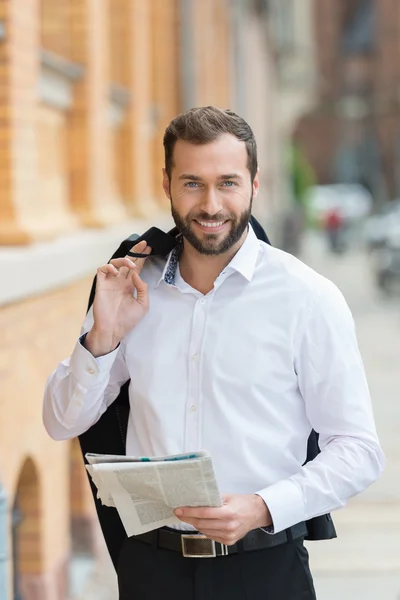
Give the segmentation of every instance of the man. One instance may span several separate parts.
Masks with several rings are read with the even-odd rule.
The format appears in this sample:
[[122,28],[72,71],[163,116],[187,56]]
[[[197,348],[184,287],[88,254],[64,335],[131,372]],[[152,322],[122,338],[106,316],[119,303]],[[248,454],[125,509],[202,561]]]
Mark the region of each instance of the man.
[[[174,119],[165,132],[164,190],[171,202],[172,216],[181,234],[179,243],[166,260],[119,258],[98,268],[95,301],[83,325],[83,334],[69,359],[61,363],[48,380],[44,401],[44,424],[53,439],[74,438],[90,428],[116,398],[122,384],[129,380],[130,414],[125,453],[138,456],[172,454],[205,448],[211,453],[219,486],[224,495],[222,508],[177,508],[181,531],[170,527],[127,539],[119,557],[118,572],[120,600],[165,598],[307,600],[315,598],[304,541],[306,520],[343,506],[347,500],[375,481],[383,469],[384,458],[377,439],[367,385],[349,308],[335,286],[293,257],[258,240],[249,224],[252,202],[259,190],[256,143],[249,125],[232,112],[209,107],[190,110]],[[215,540],[216,556],[204,561],[187,557],[187,530],[201,532],[197,542],[200,556]],[[312,428],[319,432],[321,453],[304,467],[308,437]],[[133,247],[133,252],[148,254],[151,250],[145,240]]]
[[330,250],[335,253],[339,253],[344,250],[344,243],[343,234],[345,226],[343,215],[339,207],[332,207],[327,213],[323,224],[325,229]]

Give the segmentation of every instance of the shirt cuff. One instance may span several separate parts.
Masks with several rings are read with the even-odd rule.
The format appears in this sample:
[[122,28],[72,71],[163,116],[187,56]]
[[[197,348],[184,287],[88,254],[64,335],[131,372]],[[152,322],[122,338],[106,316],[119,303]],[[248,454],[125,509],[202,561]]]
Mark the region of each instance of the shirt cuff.
[[82,345],[85,335],[80,338],[75,347],[70,359],[70,369],[73,376],[80,386],[88,391],[94,384],[99,382],[101,375],[108,376],[117,356],[119,346],[113,351],[103,356],[96,358]]
[[278,482],[255,493],[262,497],[268,508],[271,515],[273,526],[272,532],[267,528],[263,529],[268,533],[277,533],[305,520],[305,508],[303,495],[297,484],[289,479],[278,481]]

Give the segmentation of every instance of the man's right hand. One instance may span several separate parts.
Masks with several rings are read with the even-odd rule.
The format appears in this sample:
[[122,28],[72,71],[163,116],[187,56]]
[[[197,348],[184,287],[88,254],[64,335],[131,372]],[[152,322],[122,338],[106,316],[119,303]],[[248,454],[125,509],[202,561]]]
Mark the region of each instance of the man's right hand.
[[[94,325],[87,335],[84,344],[86,348],[95,357],[104,355],[114,350],[125,335],[135,327],[148,311],[149,305],[148,285],[140,279],[140,273],[146,259],[138,258],[127,257],[114,259],[107,264],[100,267],[97,271],[96,291],[93,306]],[[131,248],[132,252],[150,254],[151,250],[145,240]]]

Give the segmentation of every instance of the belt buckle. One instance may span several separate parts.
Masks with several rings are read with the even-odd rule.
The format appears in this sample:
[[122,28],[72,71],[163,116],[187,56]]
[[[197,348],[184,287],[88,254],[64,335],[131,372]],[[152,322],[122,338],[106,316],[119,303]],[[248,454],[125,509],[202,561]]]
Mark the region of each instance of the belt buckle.
[[216,557],[216,552],[215,541],[208,538],[202,534],[181,534],[182,554],[184,557],[195,558],[209,558]]

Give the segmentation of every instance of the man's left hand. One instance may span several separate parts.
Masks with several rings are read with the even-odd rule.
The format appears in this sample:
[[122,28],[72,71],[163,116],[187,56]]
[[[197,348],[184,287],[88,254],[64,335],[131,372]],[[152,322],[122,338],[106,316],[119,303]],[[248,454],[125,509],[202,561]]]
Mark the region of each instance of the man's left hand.
[[180,520],[193,526],[201,533],[213,540],[225,545],[230,546],[234,544],[245,536],[250,530],[271,525],[272,521],[269,511],[263,499],[259,496],[255,494],[247,495],[222,495],[223,505],[215,508],[209,507],[184,507],[176,509],[174,513]]

